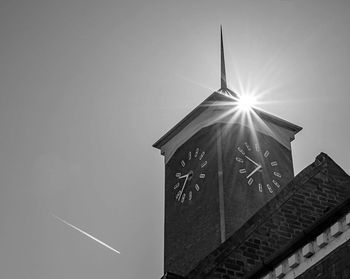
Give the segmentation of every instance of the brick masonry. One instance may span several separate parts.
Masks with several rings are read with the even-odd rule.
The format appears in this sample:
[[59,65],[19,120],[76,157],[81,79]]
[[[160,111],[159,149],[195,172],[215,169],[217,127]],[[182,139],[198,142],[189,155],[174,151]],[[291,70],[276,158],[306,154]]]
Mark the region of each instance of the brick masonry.
[[[260,278],[259,271],[267,266],[287,251],[293,249],[293,245],[298,239],[299,243],[311,229],[333,211],[347,200],[350,196],[350,180],[347,174],[325,154],[321,153],[312,164],[305,169],[277,196],[266,205],[225,242],[198,264],[185,278],[201,278],[219,279],[240,278]],[[341,277],[321,277],[325,278],[343,278]]]

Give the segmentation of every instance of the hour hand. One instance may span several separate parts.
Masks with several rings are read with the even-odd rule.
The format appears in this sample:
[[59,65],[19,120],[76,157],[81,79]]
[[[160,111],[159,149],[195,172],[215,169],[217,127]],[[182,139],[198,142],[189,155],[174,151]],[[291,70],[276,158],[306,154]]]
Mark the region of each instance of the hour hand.
[[248,179],[250,177],[256,172],[260,170],[262,167],[263,166],[259,165],[246,177]]
[[186,174],[178,177],[178,179],[187,178],[188,178],[189,174],[189,173]]

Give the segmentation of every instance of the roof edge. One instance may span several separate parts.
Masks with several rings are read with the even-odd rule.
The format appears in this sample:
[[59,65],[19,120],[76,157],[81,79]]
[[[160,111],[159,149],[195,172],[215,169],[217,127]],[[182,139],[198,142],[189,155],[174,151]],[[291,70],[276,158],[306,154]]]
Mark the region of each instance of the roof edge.
[[189,113],[179,122],[164,135],[152,145],[154,147],[158,149],[162,149],[160,148],[173,137],[173,135],[177,134],[179,132],[186,126],[196,117],[202,112],[210,105],[221,98],[222,97],[228,98],[218,91],[215,91],[209,96],[194,109]]

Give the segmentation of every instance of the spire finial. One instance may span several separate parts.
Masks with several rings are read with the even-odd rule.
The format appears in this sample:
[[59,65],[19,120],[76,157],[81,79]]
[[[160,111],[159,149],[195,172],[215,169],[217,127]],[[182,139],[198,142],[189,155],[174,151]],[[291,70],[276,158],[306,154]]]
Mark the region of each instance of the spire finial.
[[220,25],[221,44],[221,89],[227,89],[226,77],[225,62],[224,51],[223,40],[222,29],[222,25]]

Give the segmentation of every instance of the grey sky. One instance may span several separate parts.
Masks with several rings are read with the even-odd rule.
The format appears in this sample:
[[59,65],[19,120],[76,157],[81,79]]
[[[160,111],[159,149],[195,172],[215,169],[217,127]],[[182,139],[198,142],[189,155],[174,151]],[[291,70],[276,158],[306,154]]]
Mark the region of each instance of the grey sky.
[[[350,60],[350,2],[313,0],[267,1],[120,1],[54,0],[10,1],[2,0],[0,7],[0,277],[9,279],[22,278],[124,278],[160,278],[162,274],[164,169],[162,156],[151,145],[214,90],[219,89],[219,25],[223,25],[229,87],[239,93],[239,82],[259,92],[265,92],[262,108],[304,128],[292,144],[296,174],[312,161],[319,152],[324,151],[346,170],[350,170],[349,148]],[[52,218],[51,212],[122,252],[116,254]]]

